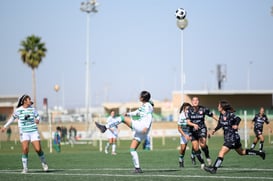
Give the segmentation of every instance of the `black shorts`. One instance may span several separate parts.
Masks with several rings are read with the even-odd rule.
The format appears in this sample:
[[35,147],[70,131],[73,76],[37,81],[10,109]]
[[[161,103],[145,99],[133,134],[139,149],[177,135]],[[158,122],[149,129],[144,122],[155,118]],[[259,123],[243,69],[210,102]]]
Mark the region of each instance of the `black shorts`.
[[259,135],[262,135],[262,131],[264,131],[260,128],[254,128],[254,132],[257,138]]
[[239,139],[238,141],[234,142],[224,142],[224,144],[222,144],[230,149],[237,149],[241,147],[242,145]]
[[192,131],[190,132],[191,140],[191,141],[198,140],[201,138],[206,138],[207,136],[207,128],[205,127],[200,129],[199,129],[196,131]]

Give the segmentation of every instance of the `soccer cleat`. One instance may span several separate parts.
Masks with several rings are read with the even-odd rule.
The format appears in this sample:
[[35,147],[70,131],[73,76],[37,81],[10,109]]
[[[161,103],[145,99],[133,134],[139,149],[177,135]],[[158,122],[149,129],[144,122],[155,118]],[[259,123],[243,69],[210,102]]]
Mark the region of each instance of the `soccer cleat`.
[[21,173],[24,174],[28,173],[28,169],[26,168],[24,168]]
[[203,162],[201,165],[201,169],[203,170],[205,166],[205,164]]
[[117,155],[117,153],[115,152],[110,153],[113,155]]
[[206,171],[212,174],[215,174],[216,173],[216,169],[213,167],[209,167],[205,166],[204,169]]
[[46,172],[48,171],[48,165],[46,163],[42,163],[43,170]]
[[196,165],[196,162],[195,157],[191,157],[192,164],[195,165]]
[[184,162],[182,161],[183,162],[179,162],[179,167],[182,168],[184,167]]
[[207,162],[209,166],[210,166],[212,162],[210,158],[207,158]]
[[265,156],[266,156],[265,152],[262,151],[261,153],[261,150],[259,154],[263,160],[265,160]]
[[100,133],[104,133],[107,129],[106,126],[102,125],[97,122],[95,122],[96,127],[102,132]]
[[135,168],[134,174],[135,173],[139,174],[137,173],[143,173],[142,169],[140,168]]

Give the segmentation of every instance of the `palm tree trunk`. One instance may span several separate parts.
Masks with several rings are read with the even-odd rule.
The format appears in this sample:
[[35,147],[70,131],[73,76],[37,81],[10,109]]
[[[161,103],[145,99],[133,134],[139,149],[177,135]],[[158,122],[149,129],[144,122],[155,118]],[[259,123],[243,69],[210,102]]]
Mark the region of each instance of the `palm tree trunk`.
[[35,70],[33,67],[32,72],[32,92],[33,102],[33,106],[36,107],[36,81]]

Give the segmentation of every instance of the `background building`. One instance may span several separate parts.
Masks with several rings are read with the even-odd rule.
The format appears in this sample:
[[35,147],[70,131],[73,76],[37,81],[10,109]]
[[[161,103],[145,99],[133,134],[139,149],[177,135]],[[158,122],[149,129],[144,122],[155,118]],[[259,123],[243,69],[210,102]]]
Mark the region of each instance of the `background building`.
[[20,96],[0,96],[0,121],[6,121],[13,112],[17,104],[18,98]]

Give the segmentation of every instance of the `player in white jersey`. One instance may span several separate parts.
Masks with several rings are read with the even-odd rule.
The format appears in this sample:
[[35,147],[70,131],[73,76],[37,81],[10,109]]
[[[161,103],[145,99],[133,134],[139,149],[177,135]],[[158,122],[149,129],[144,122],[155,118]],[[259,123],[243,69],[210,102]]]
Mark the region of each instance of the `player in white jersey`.
[[189,103],[185,102],[185,104],[184,102],[180,108],[179,112],[178,127],[178,131],[180,134],[180,142],[179,159],[179,167],[184,167],[184,157],[188,141],[190,141],[189,130],[189,126],[187,124],[187,119],[186,115],[188,112],[188,110],[191,105]]
[[[130,151],[135,169],[134,172],[137,173],[142,173],[140,166],[138,155],[136,151],[142,140],[146,140],[145,139],[148,134],[151,127],[152,122],[153,104],[150,100],[151,96],[150,92],[145,91],[141,91],[139,99],[142,103],[142,106],[136,110],[132,112],[126,113],[124,117],[122,117],[116,118],[115,122],[114,122],[110,124],[102,125],[96,122],[95,121],[96,125],[100,130],[103,133],[108,129],[113,127],[123,122],[124,123],[130,128],[132,128],[135,132],[134,137],[131,143],[130,147]],[[140,119],[134,120],[130,116],[135,116],[138,115]]]
[[22,173],[27,173],[28,171],[28,161],[29,143],[31,142],[41,161],[42,165],[44,171],[48,171],[48,166],[46,162],[44,153],[42,150],[40,142],[40,136],[39,136],[37,124],[39,123],[40,119],[39,115],[36,109],[31,106],[33,103],[31,100],[30,96],[26,95],[21,96],[18,102],[18,103],[17,107],[12,116],[2,129],[2,132],[6,131],[5,130],[10,124],[16,120],[18,121],[18,125],[20,133],[20,140],[22,147],[22,159],[23,169]]
[[[108,150],[111,145],[112,147],[112,155],[116,155],[116,143],[118,135],[118,129],[117,125],[113,127],[108,129],[106,132],[108,140],[108,141],[105,147],[105,153],[108,154]],[[111,123],[115,122],[116,117],[115,116],[115,111],[112,110],[109,117],[107,119],[107,124],[113,124]]]

